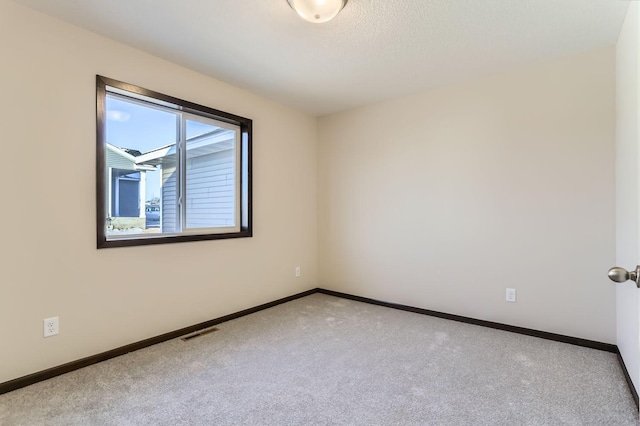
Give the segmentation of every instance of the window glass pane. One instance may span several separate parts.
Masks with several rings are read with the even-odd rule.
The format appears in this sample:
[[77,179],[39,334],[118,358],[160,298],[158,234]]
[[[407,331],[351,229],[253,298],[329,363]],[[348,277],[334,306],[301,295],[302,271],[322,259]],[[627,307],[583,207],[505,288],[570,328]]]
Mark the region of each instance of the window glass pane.
[[125,98],[114,94],[107,94],[105,127],[106,143],[106,179],[105,198],[107,219],[106,224],[106,238],[116,238],[137,235],[168,233],[176,232],[177,214],[176,189],[176,146],[179,118],[177,113],[148,105],[139,100]]
[[220,127],[221,123],[201,117],[196,120],[185,119],[187,141],[186,139],[185,202],[186,228],[191,229],[227,227],[235,227],[238,221],[236,204],[237,200],[238,181],[236,160],[237,148],[238,129],[229,129],[230,126]]

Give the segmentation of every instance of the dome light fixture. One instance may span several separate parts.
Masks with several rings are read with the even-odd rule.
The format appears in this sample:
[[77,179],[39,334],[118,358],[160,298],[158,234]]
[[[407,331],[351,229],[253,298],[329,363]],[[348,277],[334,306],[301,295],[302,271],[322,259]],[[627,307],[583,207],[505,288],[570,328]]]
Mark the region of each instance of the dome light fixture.
[[348,0],[287,0],[288,3],[294,11],[296,11],[298,15],[307,21],[314,23],[324,23],[334,18],[345,6]]

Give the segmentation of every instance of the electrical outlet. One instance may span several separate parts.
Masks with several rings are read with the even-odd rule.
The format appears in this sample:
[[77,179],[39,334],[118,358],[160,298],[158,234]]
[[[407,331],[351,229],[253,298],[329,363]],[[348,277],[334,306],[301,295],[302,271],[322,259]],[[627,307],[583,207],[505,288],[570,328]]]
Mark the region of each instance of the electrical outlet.
[[295,269],[295,277],[300,277],[301,275],[301,269],[298,265]]
[[507,288],[506,291],[506,301],[509,302],[515,303],[516,301],[516,289],[511,288]]
[[44,337],[48,337],[53,336],[59,334],[59,317],[54,317],[50,318],[44,319]]

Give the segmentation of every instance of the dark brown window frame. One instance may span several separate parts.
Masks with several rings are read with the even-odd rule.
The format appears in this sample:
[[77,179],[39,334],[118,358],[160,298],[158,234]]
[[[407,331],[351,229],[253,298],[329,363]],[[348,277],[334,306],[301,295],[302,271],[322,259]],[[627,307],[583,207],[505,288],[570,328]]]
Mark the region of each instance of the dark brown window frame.
[[[97,248],[103,248],[148,245],[196,241],[252,237],[252,120],[250,119],[207,107],[116,80],[96,75],[96,97],[97,101],[96,116],[97,143],[96,148],[96,182]],[[120,239],[107,239],[106,230],[106,198],[105,194],[106,182],[106,103],[107,87],[114,88],[166,102],[177,106],[179,111],[195,114],[238,126],[241,132],[239,148],[240,164],[240,210],[239,215],[241,223],[239,232],[235,232],[211,234],[191,234]]]

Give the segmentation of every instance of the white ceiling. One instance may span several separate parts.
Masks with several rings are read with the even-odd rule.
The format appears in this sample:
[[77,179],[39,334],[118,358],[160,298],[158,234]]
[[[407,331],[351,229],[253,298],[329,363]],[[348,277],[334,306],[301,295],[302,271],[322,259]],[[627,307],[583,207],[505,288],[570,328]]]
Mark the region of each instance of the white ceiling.
[[283,0],[15,0],[48,14],[224,81],[308,112],[321,115],[392,97],[570,54],[614,45],[629,3],[625,0],[351,0],[337,18],[325,24],[312,24],[300,19]]

